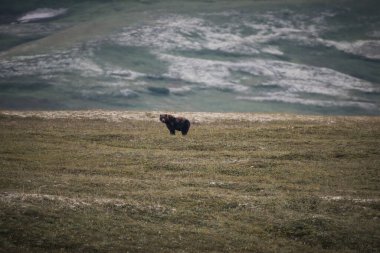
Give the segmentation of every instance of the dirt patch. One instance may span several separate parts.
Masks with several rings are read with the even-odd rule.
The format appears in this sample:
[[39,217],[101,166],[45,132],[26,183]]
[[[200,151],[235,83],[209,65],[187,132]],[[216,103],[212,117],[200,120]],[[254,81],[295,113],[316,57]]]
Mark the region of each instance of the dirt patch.
[[145,204],[139,203],[133,200],[127,200],[115,198],[78,198],[55,195],[32,193],[5,192],[4,192],[0,194],[0,201],[8,203],[28,203],[49,201],[73,209],[80,207],[99,206],[108,207],[125,208],[139,212],[162,213],[172,213],[176,211],[174,208],[170,208],[163,206],[160,204],[147,205]]
[[358,198],[347,196],[325,196],[321,197],[323,200],[332,201],[351,201],[357,203],[373,203],[380,202],[380,199],[378,198]]

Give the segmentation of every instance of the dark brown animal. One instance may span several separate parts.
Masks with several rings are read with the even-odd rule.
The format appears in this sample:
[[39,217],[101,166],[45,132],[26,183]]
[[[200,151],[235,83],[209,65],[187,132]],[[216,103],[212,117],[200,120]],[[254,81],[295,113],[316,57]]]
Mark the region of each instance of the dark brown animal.
[[186,135],[188,133],[190,126],[190,121],[185,118],[181,117],[175,117],[171,115],[167,114],[161,114],[160,117],[160,121],[163,123],[165,123],[170,132],[170,134],[175,135],[175,130],[180,131],[181,131],[182,135]]

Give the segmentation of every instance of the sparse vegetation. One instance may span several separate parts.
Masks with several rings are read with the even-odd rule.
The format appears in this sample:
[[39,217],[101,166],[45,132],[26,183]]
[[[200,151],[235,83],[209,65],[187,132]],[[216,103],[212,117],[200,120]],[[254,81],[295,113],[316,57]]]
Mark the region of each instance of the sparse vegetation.
[[187,137],[169,135],[165,126],[157,122],[125,119],[117,123],[98,119],[41,119],[37,117],[24,118],[0,114],[0,252],[376,252],[380,251],[380,118],[333,118],[317,121],[303,119],[257,122],[222,120],[218,123],[200,122],[193,124]]

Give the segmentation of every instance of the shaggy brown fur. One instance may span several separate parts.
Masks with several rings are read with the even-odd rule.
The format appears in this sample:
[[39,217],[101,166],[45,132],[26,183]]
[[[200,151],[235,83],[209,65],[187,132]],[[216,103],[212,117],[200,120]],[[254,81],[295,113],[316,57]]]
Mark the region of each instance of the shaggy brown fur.
[[190,121],[185,118],[179,117],[175,117],[171,115],[167,114],[163,114],[161,115],[160,116],[160,121],[163,123],[165,123],[170,132],[170,134],[175,135],[175,130],[183,132],[182,133],[182,135],[186,135],[188,133],[190,126]]

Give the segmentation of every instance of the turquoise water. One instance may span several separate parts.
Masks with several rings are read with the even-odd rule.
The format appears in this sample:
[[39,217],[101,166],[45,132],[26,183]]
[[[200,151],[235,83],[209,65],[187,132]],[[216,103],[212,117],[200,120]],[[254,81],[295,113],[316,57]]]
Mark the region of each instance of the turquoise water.
[[84,2],[70,1],[20,1],[16,4],[2,0],[0,10],[0,109],[106,109],[241,112],[286,112],[311,114],[380,115],[380,11],[380,2],[376,0],[354,1],[308,1],[304,0],[272,1],[176,1],[172,0],[152,1],[88,1]]

